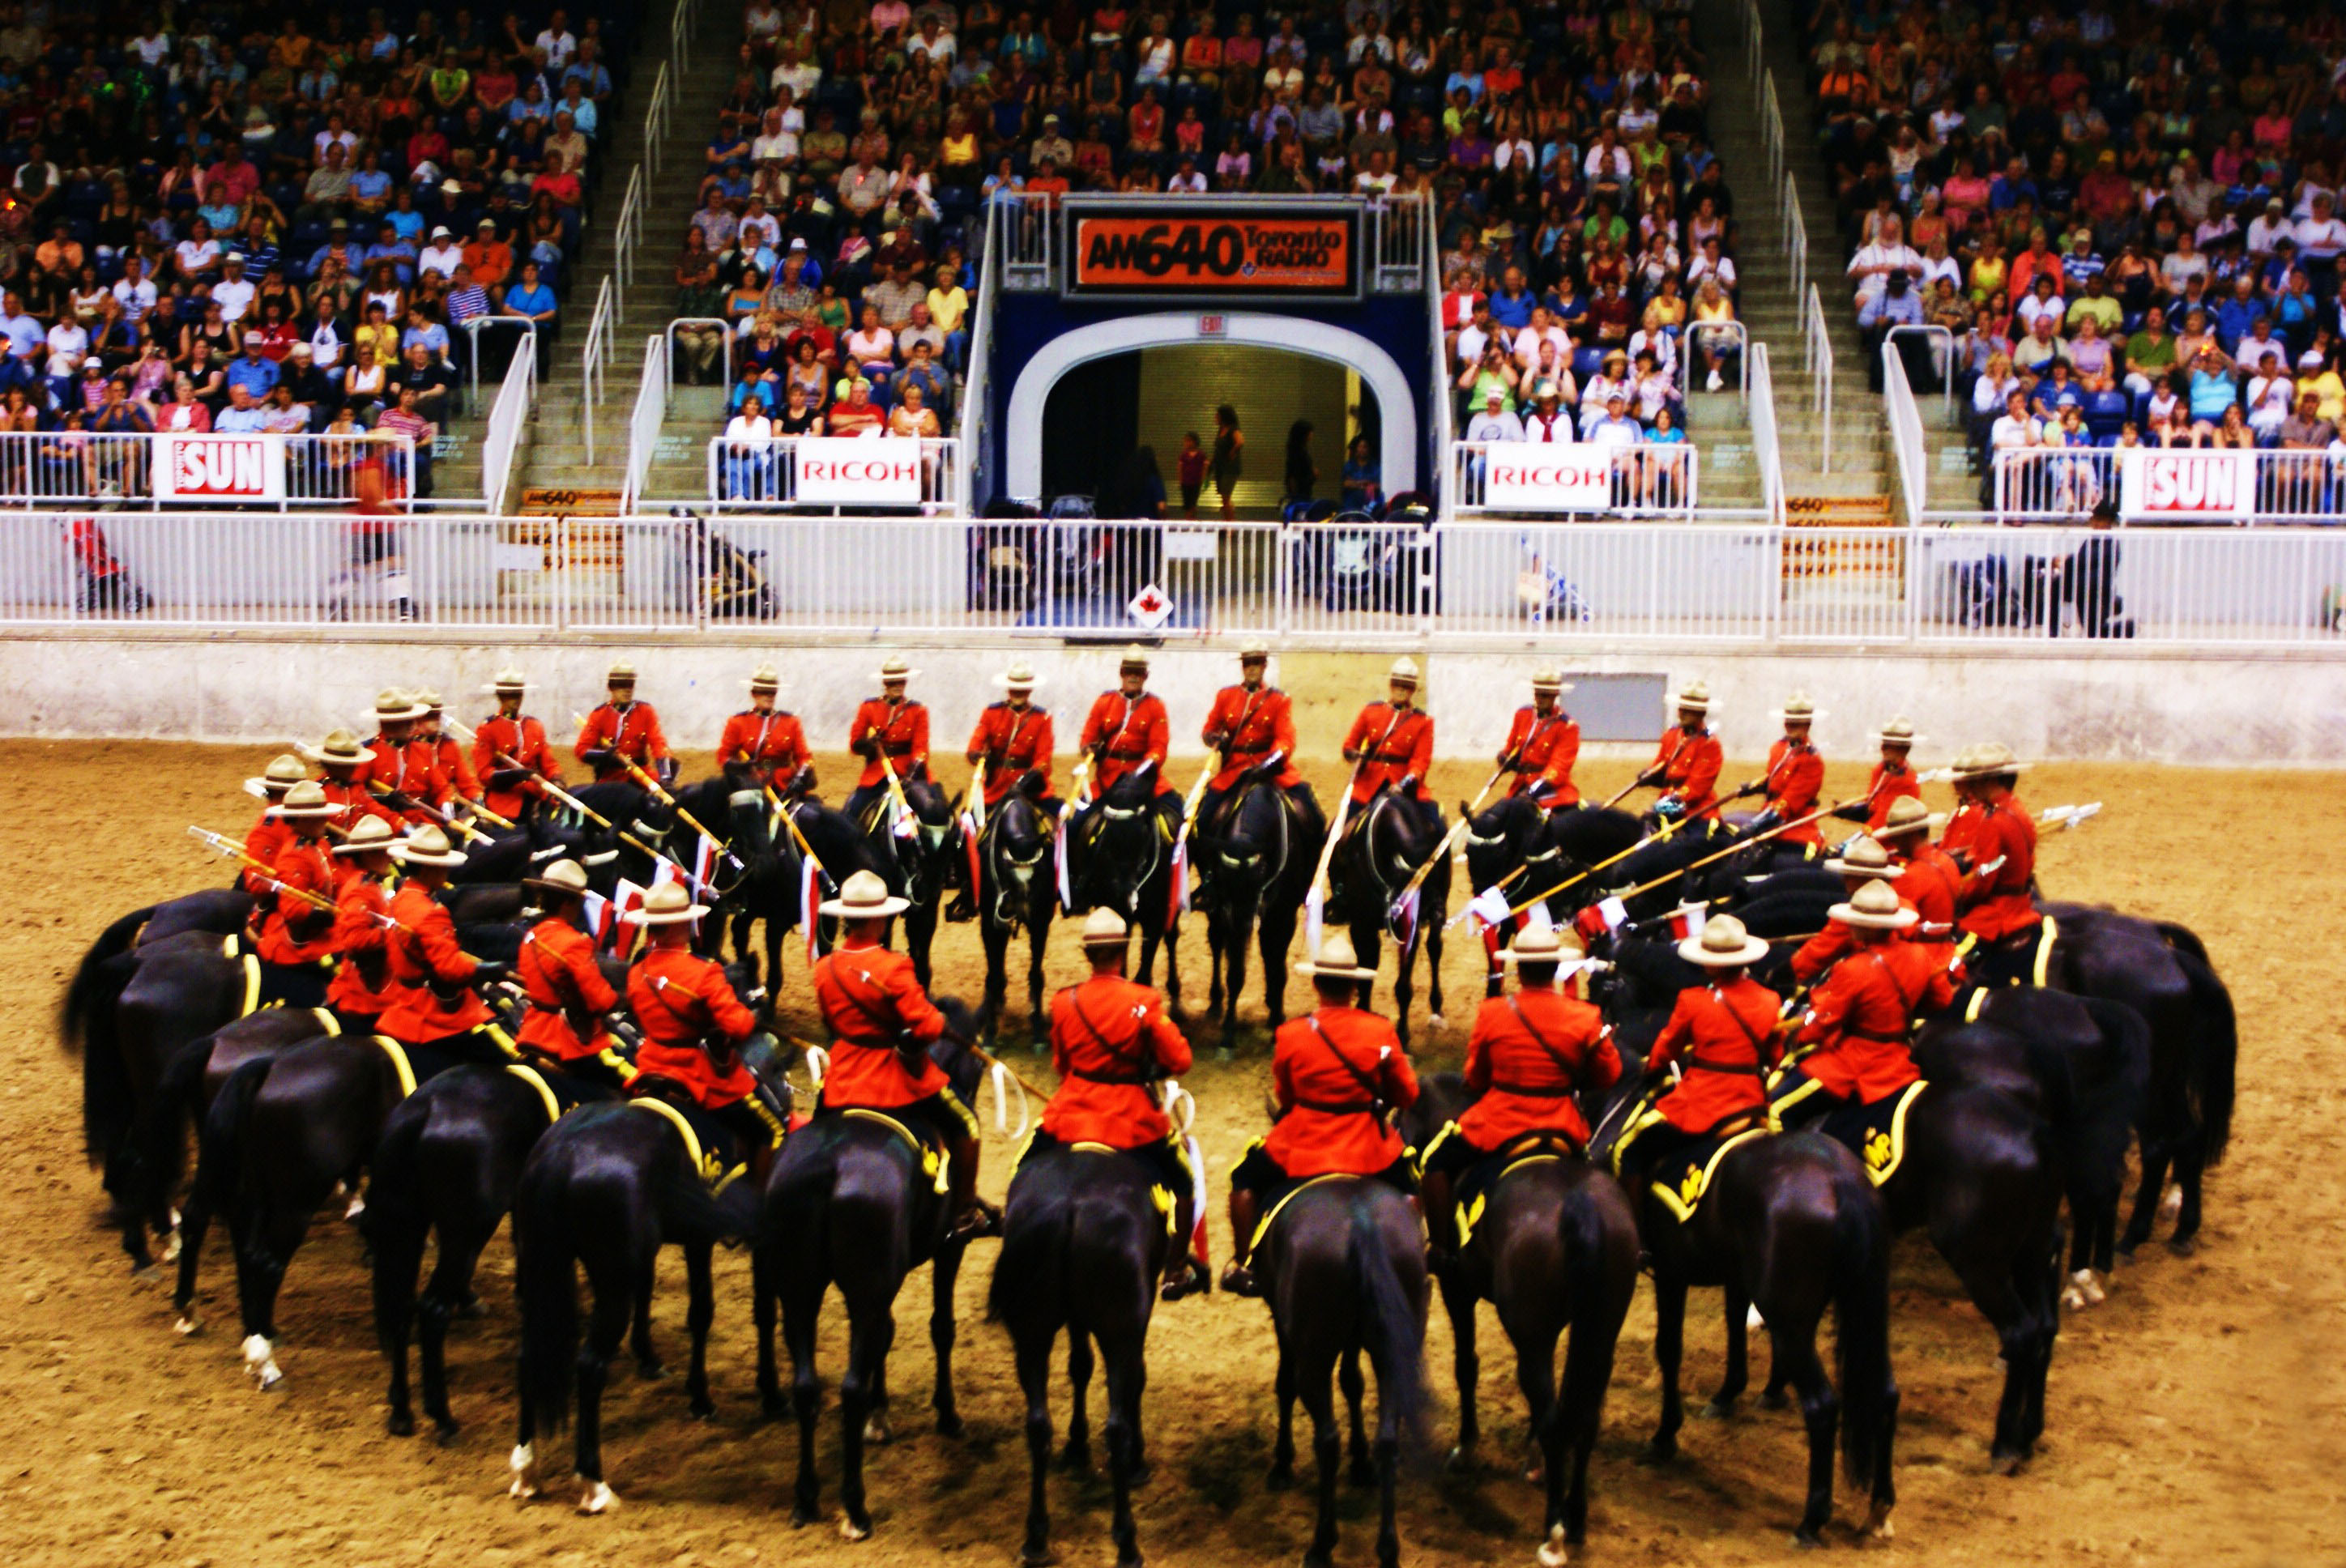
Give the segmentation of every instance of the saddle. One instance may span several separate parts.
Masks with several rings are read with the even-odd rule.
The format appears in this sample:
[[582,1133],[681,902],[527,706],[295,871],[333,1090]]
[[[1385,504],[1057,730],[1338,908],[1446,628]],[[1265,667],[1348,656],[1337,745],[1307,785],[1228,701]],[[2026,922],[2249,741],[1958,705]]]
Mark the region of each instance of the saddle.
[[[1086,1140],[1054,1145],[1066,1154],[1104,1156],[1122,1159],[1148,1177],[1151,1198],[1165,1225],[1168,1237],[1177,1237],[1178,1212],[1176,1194],[1129,1150],[1119,1149],[1104,1143]],[[1011,1160],[1005,1178],[1014,1180],[1033,1149],[1039,1127],[1021,1141]]]
[[881,1109],[850,1105],[828,1114],[840,1119],[874,1125],[901,1140],[920,1162],[924,1175],[931,1178],[937,1195],[945,1196],[950,1186],[942,1138],[931,1128],[913,1125]]
[[684,1086],[649,1074],[638,1078],[630,1105],[667,1119],[683,1137],[688,1161],[714,1195],[722,1192],[748,1171],[750,1152],[711,1114],[699,1105]]
[[1454,1190],[1458,1248],[1462,1251],[1468,1246],[1484,1213],[1489,1191],[1505,1176],[1523,1166],[1585,1157],[1585,1149],[1566,1134],[1554,1129],[1533,1129],[1507,1141],[1463,1172]]
[[610,1098],[609,1092],[602,1086],[563,1072],[547,1057],[533,1054],[529,1060],[507,1064],[505,1070],[536,1092],[551,1123],[580,1104]]
[[1897,1093],[1863,1106],[1847,1106],[1830,1112],[1817,1124],[1817,1129],[1848,1147],[1861,1157],[1872,1184],[1878,1187],[1887,1183],[1899,1170],[1906,1149],[1906,1118],[1912,1103],[1929,1087],[1928,1081],[1919,1080]]
[[1651,1173],[1650,1188],[1657,1200],[1682,1224],[1691,1219],[1726,1154],[1744,1144],[1769,1135],[1769,1129],[1755,1118],[1739,1118],[1731,1131],[1715,1131],[1662,1159]]

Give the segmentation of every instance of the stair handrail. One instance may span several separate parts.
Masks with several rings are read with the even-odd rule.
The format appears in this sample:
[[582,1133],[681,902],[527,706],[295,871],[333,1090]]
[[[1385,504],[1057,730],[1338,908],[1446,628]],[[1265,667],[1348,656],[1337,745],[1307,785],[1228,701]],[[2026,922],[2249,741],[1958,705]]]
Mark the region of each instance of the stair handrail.
[[1819,473],[1831,473],[1834,380],[1834,351],[1818,287],[1811,282],[1807,289],[1803,309],[1803,330],[1806,369],[1810,380],[1810,408],[1818,416],[1820,431]]
[[669,58],[680,74],[689,65],[689,44],[698,21],[698,0],[677,0],[670,21]]
[[984,248],[979,254],[977,296],[969,314],[970,329],[965,352],[964,384],[956,422],[955,462],[958,470],[954,492],[965,510],[978,505],[974,482],[984,461],[982,451],[991,417],[991,334],[1001,271],[1006,259],[998,249],[1003,242],[1000,204],[989,203],[985,211]]
[[534,351],[535,334],[529,334],[515,348],[487,416],[482,443],[483,495],[484,509],[495,514],[507,512],[515,460],[535,397],[536,356]]
[[644,361],[638,393],[629,420],[629,445],[623,490],[623,513],[633,512],[661,436],[669,392],[668,336],[663,332],[647,336]]
[[1920,527],[1927,500],[1923,423],[1919,405],[1905,369],[1903,358],[1893,337],[1886,337],[1880,346],[1886,423],[1898,471],[1907,526]]
[[1752,341],[1746,351],[1744,381],[1749,402],[1749,418],[1754,450],[1761,477],[1762,499],[1771,524],[1781,526],[1786,516],[1780,432],[1768,347],[1765,341]]
[[631,288],[634,280],[634,250],[640,240],[645,204],[643,169],[640,164],[631,172],[613,231],[614,249],[614,272],[622,293]]
[[661,172],[662,141],[668,131],[672,105],[671,71],[668,62],[661,62],[647,102],[642,160],[656,177]]
[[616,318],[614,280],[607,273],[598,285],[595,305],[589,318],[581,357],[581,418],[586,461],[591,465],[595,460],[595,429],[597,408],[607,391],[607,367],[614,352],[613,332]]

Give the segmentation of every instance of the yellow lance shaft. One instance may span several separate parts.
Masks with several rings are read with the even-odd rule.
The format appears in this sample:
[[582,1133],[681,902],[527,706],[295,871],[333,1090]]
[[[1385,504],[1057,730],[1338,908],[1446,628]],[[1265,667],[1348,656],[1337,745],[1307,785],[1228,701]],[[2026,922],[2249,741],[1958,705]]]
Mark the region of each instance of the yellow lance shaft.
[[1193,826],[1201,809],[1206,790],[1219,769],[1217,758],[1209,758],[1185,799],[1183,818],[1176,843],[1183,842]]
[[1666,840],[1690,819],[1680,817],[1615,855],[1555,885],[1520,904],[1511,906],[1510,914],[1520,914],[1535,903],[1539,903],[1624,860],[1645,847]]
[[377,798],[387,800],[393,794],[400,794],[439,824],[461,834],[468,840],[487,841],[487,837],[449,812],[434,807],[420,797],[394,790],[376,780],[369,779],[368,788]]
[[722,845],[725,841],[710,831],[696,819],[651,775],[629,759],[621,757],[617,759],[630,775],[658,799],[676,812],[678,819],[712,843]]
[[987,769],[986,760],[982,756],[975,766],[970,788],[969,799],[974,821],[981,833],[984,831],[984,789]]
[[332,901],[314,892],[291,887],[276,879],[274,868],[245,853],[231,837],[190,824],[189,833],[223,856],[236,860],[275,891],[296,898],[322,911],[331,911],[336,907]]
[[1719,861],[1742,850],[1774,839],[1789,831],[1829,816],[1841,805],[1854,802],[1844,802],[1817,809],[1807,815],[1740,840],[1726,849],[1698,860],[1682,868],[1625,891],[1617,896],[1625,900],[1660,887],[1678,878]]
[[1470,827],[1472,819],[1498,781],[1508,772],[1520,752],[1519,748],[1504,759],[1467,806],[1460,818],[1429,858],[1415,871],[1396,899],[1396,902],[1406,899],[1421,888],[1437,864],[1453,852]]
[[1375,743],[1362,750],[1356,761],[1345,789],[1338,817],[1331,826],[1318,860],[1311,892],[1324,899],[1327,891],[1329,872],[1334,851],[1351,815],[1353,790],[1368,760],[1379,751],[1391,736],[1406,709],[1396,708],[1385,729]]
[[828,871],[796,822],[794,818],[770,785],[763,787],[766,798],[789,828],[793,839],[805,857],[826,880],[831,880]]
[[613,834],[622,841],[654,859],[666,860],[681,871],[687,869],[670,854],[651,846],[627,830],[618,829],[614,823],[558,784],[500,750],[493,753],[495,759],[515,769],[532,773],[544,791],[559,803],[568,807]]

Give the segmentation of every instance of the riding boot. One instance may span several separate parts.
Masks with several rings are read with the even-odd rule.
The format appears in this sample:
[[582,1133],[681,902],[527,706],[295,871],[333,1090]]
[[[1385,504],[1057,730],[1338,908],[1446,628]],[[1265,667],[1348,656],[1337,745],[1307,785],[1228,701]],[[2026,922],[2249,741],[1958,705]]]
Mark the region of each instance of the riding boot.
[[1159,1295],[1162,1301],[1172,1302],[1190,1294],[1211,1289],[1211,1274],[1207,1261],[1190,1250],[1190,1239],[1195,1234],[1194,1199],[1186,1195],[1177,1198],[1175,1219],[1176,1228],[1175,1246],[1168,1258]]
[[977,1139],[974,1136],[956,1137],[948,1146],[949,1200],[953,1216],[948,1236],[957,1242],[1000,1236],[1000,1211],[977,1197],[974,1191],[979,1155]]
[[1446,1170],[1428,1169],[1420,1176],[1420,1194],[1426,1216],[1429,1262],[1437,1268],[1445,1267],[1454,1259],[1456,1249],[1455,1214],[1451,1176]]
[[1243,1297],[1258,1297],[1261,1292],[1249,1264],[1254,1231],[1260,1217],[1260,1204],[1254,1194],[1234,1186],[1229,1192],[1229,1215],[1232,1236],[1232,1253],[1221,1277],[1220,1288],[1229,1293]]

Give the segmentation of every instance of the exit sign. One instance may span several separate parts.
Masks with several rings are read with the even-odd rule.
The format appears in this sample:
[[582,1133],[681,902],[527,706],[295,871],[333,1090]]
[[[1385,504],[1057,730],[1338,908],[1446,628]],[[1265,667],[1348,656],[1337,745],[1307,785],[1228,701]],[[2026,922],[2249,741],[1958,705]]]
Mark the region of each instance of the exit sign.
[[1204,314],[1198,317],[1198,334],[1202,337],[1224,337],[1227,331],[1227,317],[1221,314]]

